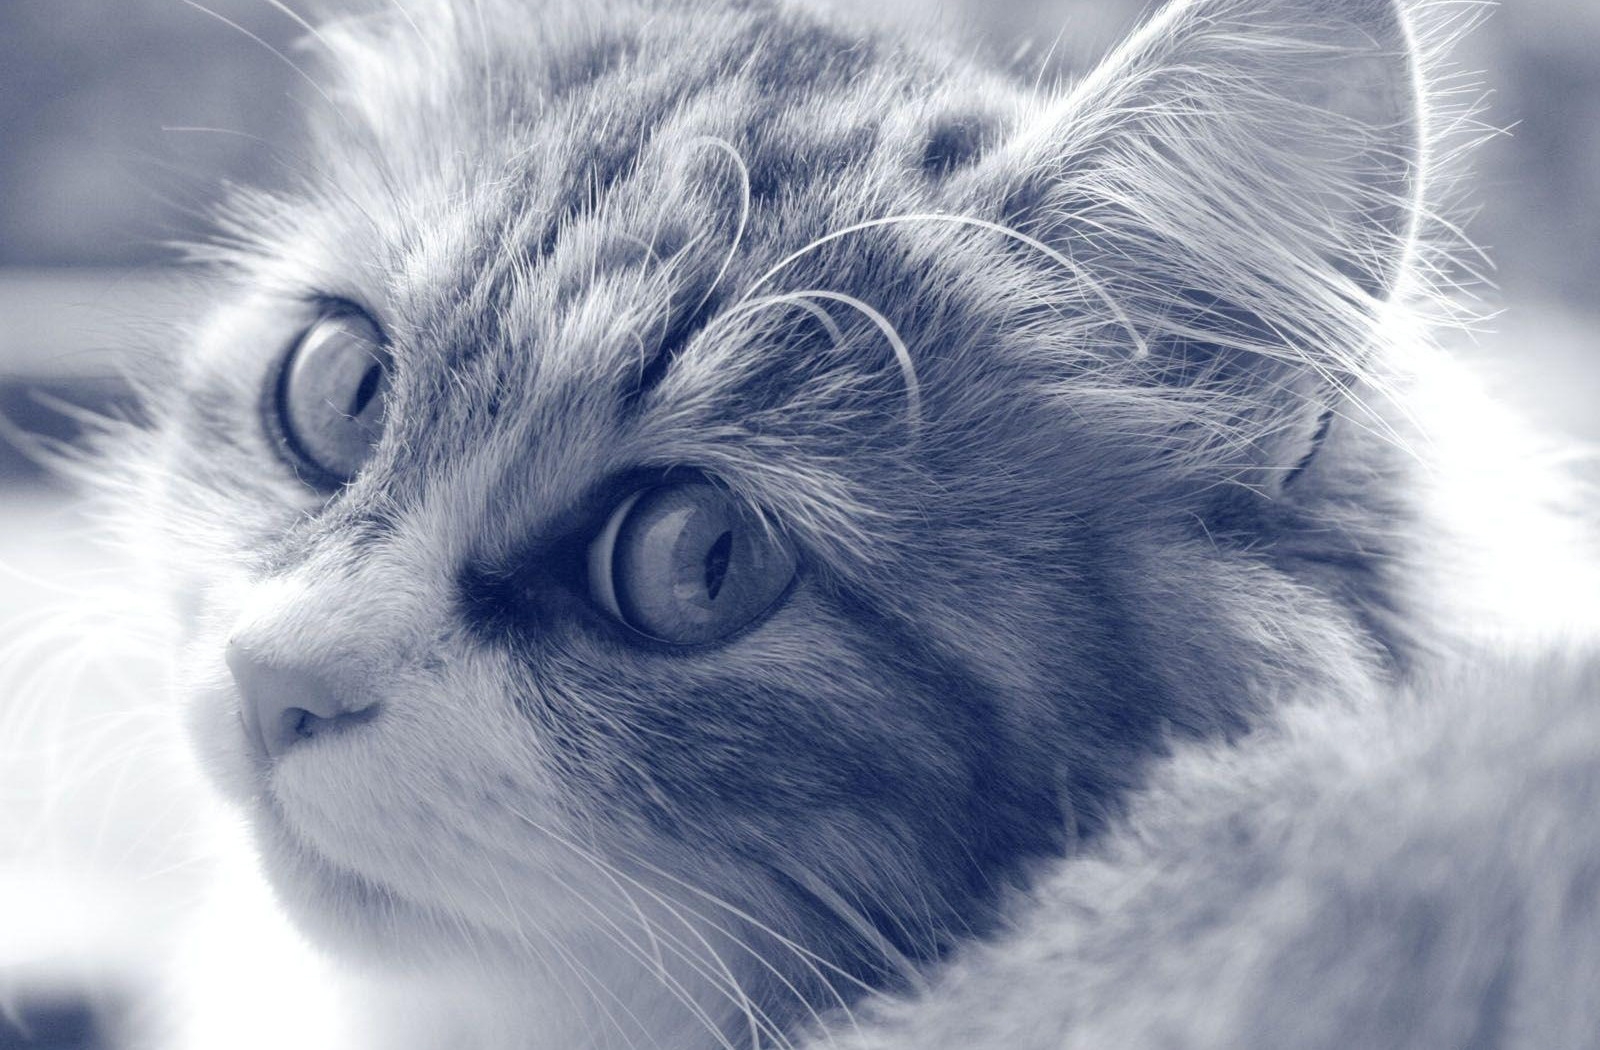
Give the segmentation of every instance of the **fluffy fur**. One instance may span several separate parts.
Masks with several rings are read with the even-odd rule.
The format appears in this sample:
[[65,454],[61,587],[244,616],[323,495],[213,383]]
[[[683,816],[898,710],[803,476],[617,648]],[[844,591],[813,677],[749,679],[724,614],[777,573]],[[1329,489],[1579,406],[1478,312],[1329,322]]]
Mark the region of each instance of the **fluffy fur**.
[[1295,705],[1248,747],[1186,751],[1162,769],[1122,830],[1088,855],[1055,869],[1017,913],[1013,932],[951,965],[925,997],[872,1010],[863,1032],[819,1044],[865,1048],[1050,1047],[1589,1047],[1600,1045],[1600,1008],[1591,992],[1600,978],[1600,839],[1591,816],[1600,800],[1600,671],[1595,663],[1546,660],[1494,660],[1408,690],[1380,692],[1347,707]]
[[[1557,838],[1545,821],[1577,824],[1595,796],[1594,674],[1511,671],[1433,688],[1481,606],[1449,563],[1480,529],[1442,495],[1440,430],[1418,415],[1449,370],[1426,346],[1445,262],[1435,216],[1451,147],[1443,10],[1373,0],[1179,0],[1069,92],[1045,94],[951,54],[784,4],[407,2],[321,24],[315,133],[290,193],[240,193],[213,249],[215,311],[168,367],[139,459],[186,625],[183,689],[203,761],[249,817],[268,877],[298,924],[398,989],[435,1045],[787,1045],[811,1031],[853,1046],[1579,1045],[1596,1031],[1578,990],[1600,975],[1570,922],[1591,922],[1596,843]],[[631,476],[687,466],[714,476],[801,550],[802,579],[772,617],[721,646],[669,653],[622,638],[555,571]],[[396,362],[385,438],[363,473],[331,498],[299,483],[259,414],[285,346],[332,299],[358,304],[384,328]],[[221,653],[231,639],[274,663],[316,669],[380,703],[372,723],[261,763],[247,748]],[[1515,535],[1563,566],[1571,616],[1597,591],[1576,525],[1528,508]],[[1550,590],[1523,578],[1529,597],[1497,601],[1513,625]],[[1477,469],[1522,462],[1508,432]],[[1511,786],[1482,779],[1500,762],[1518,771]]]

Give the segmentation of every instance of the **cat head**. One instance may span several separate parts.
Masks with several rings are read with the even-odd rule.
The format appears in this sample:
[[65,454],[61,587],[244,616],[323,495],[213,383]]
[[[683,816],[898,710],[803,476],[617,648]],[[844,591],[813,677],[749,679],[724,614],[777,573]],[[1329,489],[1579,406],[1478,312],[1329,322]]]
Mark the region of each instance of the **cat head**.
[[1405,463],[1380,412],[1386,321],[1418,287],[1415,225],[1427,156],[1416,50],[1400,7],[1388,0],[1192,0],[1173,4],[1069,92],[1042,92],[944,53],[778,4],[405,2],[320,26],[315,44],[332,54],[293,191],[239,194],[222,228],[216,309],[176,361],[150,452],[189,632],[190,706],[201,753],[256,823],[266,864],[295,913],[339,941],[446,954],[653,927],[689,957],[723,937],[756,946],[735,967],[804,1001],[846,978],[878,984],[984,926],[999,892],[1027,863],[1095,832],[1167,736],[1234,734],[1287,692],[1340,689],[1403,662]]

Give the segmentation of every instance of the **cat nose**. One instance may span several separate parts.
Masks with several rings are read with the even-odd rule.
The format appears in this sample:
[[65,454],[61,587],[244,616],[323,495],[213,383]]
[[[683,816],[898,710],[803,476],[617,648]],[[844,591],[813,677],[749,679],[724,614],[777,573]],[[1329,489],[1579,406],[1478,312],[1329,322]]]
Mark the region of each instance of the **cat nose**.
[[313,668],[298,666],[276,666],[261,660],[236,640],[229,644],[224,657],[239,691],[244,729],[256,746],[274,759],[301,741],[368,721],[376,708],[370,703],[353,702],[327,675]]

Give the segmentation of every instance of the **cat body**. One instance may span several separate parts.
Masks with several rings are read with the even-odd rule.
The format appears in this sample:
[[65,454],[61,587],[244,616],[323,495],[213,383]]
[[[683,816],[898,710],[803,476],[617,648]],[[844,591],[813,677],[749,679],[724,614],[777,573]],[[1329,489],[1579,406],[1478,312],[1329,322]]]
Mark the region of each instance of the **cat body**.
[[1059,1047],[1591,1047],[1600,1044],[1600,1019],[1593,991],[1600,979],[1594,814],[1599,787],[1595,665],[1549,660],[1476,667],[1417,693],[1385,693],[1353,708],[1296,707],[1273,732],[1241,752],[1186,753],[1162,771],[1113,841],[1052,873],[1018,912],[1016,930],[954,963],[924,997],[874,1010],[858,1032],[841,1023],[835,1045],[854,1048]]
[[[314,31],[334,74],[295,190],[237,195],[215,250],[214,311],[170,363],[133,459],[184,624],[182,694],[202,764],[249,821],[262,867],[284,910],[380,1003],[350,1026],[382,1046],[793,1045],[910,1046],[1539,1045],[1529,1033],[1594,1034],[1576,989],[1593,977],[1593,835],[1557,849],[1537,821],[1578,819],[1594,798],[1593,671],[1444,673],[1461,652],[1551,624],[1591,638],[1596,566],[1581,524],[1540,507],[1549,484],[1429,342],[1445,263],[1432,213],[1446,172],[1445,7],[1309,0],[1179,0],[1067,93],[1039,92],[961,57],[784,4],[417,2],[326,22]],[[1527,863],[1483,847],[1501,826]],[[1518,771],[1510,785],[1479,779],[1501,761]],[[1460,895],[1435,874],[1460,865]]]

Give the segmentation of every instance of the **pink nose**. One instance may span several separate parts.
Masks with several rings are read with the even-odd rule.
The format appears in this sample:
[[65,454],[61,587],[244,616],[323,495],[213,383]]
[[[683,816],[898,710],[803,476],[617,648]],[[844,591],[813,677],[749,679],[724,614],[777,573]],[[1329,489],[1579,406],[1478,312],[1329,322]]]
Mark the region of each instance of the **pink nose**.
[[326,675],[313,668],[301,666],[274,666],[257,658],[236,641],[228,645],[225,657],[240,694],[242,723],[252,742],[269,757],[277,757],[302,740],[343,730],[370,719],[375,712],[375,705],[353,700]]

